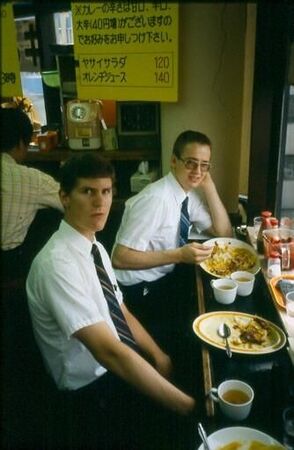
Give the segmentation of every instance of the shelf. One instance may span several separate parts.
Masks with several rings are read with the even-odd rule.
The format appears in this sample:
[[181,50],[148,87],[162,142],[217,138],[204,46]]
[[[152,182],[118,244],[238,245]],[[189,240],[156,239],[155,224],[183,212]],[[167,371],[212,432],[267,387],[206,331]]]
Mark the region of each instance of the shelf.
[[[115,161],[126,161],[147,160],[152,161],[150,160],[159,161],[160,159],[160,151],[148,150],[118,150],[112,151],[98,150],[99,154],[108,159]],[[30,162],[35,162],[39,161],[46,162],[56,162],[63,161],[76,154],[81,153],[79,151],[75,151],[63,148],[49,151],[47,152],[42,152],[34,150],[32,151],[28,151],[25,161]],[[84,152],[87,150],[80,150]]]

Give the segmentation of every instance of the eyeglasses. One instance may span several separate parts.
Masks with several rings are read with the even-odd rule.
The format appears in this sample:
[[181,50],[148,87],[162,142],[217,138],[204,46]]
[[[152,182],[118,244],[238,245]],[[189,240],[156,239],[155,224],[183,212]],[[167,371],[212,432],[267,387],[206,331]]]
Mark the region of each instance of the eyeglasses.
[[212,165],[208,162],[204,162],[193,159],[187,158],[188,159],[183,159],[179,157],[178,159],[183,162],[184,165],[187,170],[198,170],[198,167],[200,167],[201,172],[204,173],[209,171],[211,166]]

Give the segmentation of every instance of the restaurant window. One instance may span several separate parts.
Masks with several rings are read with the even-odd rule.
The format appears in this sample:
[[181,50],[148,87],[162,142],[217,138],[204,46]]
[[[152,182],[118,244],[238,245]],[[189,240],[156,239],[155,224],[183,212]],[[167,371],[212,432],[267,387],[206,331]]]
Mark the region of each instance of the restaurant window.
[[42,80],[40,70],[40,61],[38,51],[38,42],[36,34],[35,16],[25,17],[15,19],[17,36],[18,49],[20,65],[20,73],[23,95],[27,101],[27,103],[32,105],[30,112],[33,117],[34,125],[35,130],[36,130],[47,123]]
[[56,44],[61,45],[72,45],[74,41],[73,40],[73,32],[72,19],[72,15],[71,11],[66,12],[54,13],[55,37],[56,35]]

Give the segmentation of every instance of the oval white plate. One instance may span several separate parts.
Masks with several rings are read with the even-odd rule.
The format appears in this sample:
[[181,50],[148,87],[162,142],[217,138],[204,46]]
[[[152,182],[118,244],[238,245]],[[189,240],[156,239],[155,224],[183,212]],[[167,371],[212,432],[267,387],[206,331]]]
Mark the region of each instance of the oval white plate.
[[286,337],[283,331],[275,324],[262,318],[260,318],[268,324],[270,331],[268,342],[264,346],[255,344],[243,344],[237,345],[232,342],[232,338],[235,334],[233,326],[235,318],[246,323],[257,316],[245,313],[227,311],[217,311],[200,315],[193,321],[193,330],[198,337],[203,341],[219,349],[225,350],[225,341],[218,335],[217,331],[220,324],[224,322],[230,326],[232,334],[228,339],[231,349],[233,353],[256,355],[261,354],[266,354],[274,352],[282,348],[286,342]]
[[[208,436],[208,443],[210,444],[211,450],[216,450],[220,447],[230,443],[234,441],[249,441],[256,440],[261,442],[265,444],[280,445],[282,450],[284,447],[276,440],[267,434],[258,430],[251,428],[244,427],[240,427],[236,426],[236,427],[223,428],[213,433]],[[204,450],[202,443],[197,450]]]
[[[215,238],[204,241],[204,245],[210,246],[214,246],[216,242],[220,245],[228,244],[233,247],[244,248],[248,250],[254,256],[256,261],[254,266],[247,270],[253,274],[257,274],[260,269],[260,261],[258,255],[253,247],[245,242],[237,239],[231,238]],[[207,266],[207,262],[203,261],[200,265],[206,272],[213,276],[219,278],[224,277],[230,277],[230,274],[225,276],[219,275],[209,270]],[[236,267],[233,271],[240,270],[246,270]]]

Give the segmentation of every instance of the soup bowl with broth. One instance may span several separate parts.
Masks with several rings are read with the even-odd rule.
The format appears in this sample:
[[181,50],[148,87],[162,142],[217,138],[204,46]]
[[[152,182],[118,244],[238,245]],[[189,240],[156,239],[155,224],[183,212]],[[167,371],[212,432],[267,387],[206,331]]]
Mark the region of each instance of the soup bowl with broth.
[[236,271],[231,274],[231,279],[237,282],[238,286],[237,290],[237,294],[241,296],[247,296],[251,294],[253,290],[254,286],[255,277],[252,273],[245,271]]
[[223,382],[216,388],[214,387],[211,389],[209,394],[213,401],[219,403],[221,411],[228,417],[233,420],[239,421],[247,418],[251,410],[252,404],[254,397],[254,392],[250,385],[240,380],[232,379],[234,380],[227,380]]
[[231,279],[227,278],[221,278],[219,279],[215,279],[211,280],[211,284],[213,291],[215,300],[220,303],[225,304],[229,304],[233,303],[235,299],[237,294],[237,290],[238,286],[237,282]]

